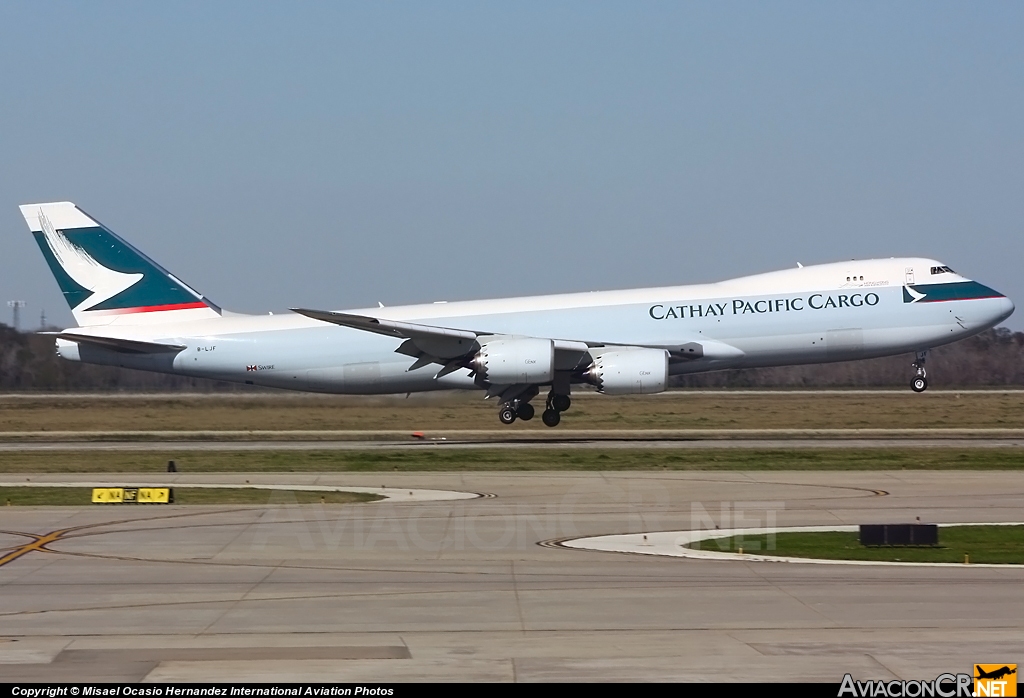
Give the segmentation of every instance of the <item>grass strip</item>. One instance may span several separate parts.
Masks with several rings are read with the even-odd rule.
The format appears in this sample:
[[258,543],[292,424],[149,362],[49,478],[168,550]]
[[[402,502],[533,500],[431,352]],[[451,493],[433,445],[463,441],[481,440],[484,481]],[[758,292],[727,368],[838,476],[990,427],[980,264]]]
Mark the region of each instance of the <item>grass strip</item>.
[[903,547],[899,546],[867,547],[860,545],[857,532],[789,532],[775,534],[773,543],[768,535],[747,535],[721,539],[701,541],[688,547],[714,551],[737,552],[741,547],[744,553],[786,557],[868,561],[963,563],[967,555],[971,563],[1008,564],[1024,564],[1024,526],[953,526],[939,528],[939,547]]
[[794,470],[844,471],[848,470],[1009,470],[1024,467],[1024,448],[977,448],[807,449],[660,449],[482,448],[343,451],[180,451],[170,444],[152,452],[83,451],[9,452],[0,453],[0,473],[47,473],[166,472],[167,461],[175,459],[179,472],[365,472],[568,471],[748,470],[753,471]]
[[[175,487],[174,492],[175,504],[188,505],[254,504],[259,505],[289,503],[308,504],[312,503],[339,504],[360,503],[381,500],[381,496],[375,494],[351,492],[323,492],[245,488],[232,489],[222,488],[203,488]],[[46,487],[0,487],[0,506],[132,506],[149,507],[158,505],[114,505],[92,504],[92,488]]]
[[[507,433],[546,433],[538,419],[503,427],[498,423],[495,403],[482,401],[480,392],[414,394],[409,398],[389,396],[336,396],[300,394],[232,395],[198,397],[140,396],[125,399],[95,395],[82,397],[71,393],[60,397],[0,396],[0,432],[45,431],[336,430],[391,430],[437,432],[453,429],[499,429]],[[783,428],[788,429],[881,428],[1024,428],[1024,393],[914,393],[908,390],[884,393],[748,393],[698,394],[684,391],[653,396],[607,396],[576,392],[571,410],[562,417],[562,428],[595,430],[614,429],[690,429]],[[542,409],[543,401],[533,403]]]

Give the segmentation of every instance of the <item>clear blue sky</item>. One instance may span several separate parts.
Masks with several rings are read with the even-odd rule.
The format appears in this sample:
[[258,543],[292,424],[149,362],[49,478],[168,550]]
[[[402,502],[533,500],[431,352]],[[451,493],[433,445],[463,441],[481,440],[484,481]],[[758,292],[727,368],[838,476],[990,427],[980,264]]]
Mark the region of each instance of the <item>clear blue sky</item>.
[[932,256],[1012,297],[1021,308],[1008,325],[1024,329],[1024,2],[496,3],[11,2],[0,3],[0,298],[28,300],[23,326],[35,327],[42,309],[56,323],[72,324],[69,311],[17,211],[18,203],[71,199],[220,305],[241,312],[281,311],[290,306],[330,308],[699,282],[815,262],[909,255]]

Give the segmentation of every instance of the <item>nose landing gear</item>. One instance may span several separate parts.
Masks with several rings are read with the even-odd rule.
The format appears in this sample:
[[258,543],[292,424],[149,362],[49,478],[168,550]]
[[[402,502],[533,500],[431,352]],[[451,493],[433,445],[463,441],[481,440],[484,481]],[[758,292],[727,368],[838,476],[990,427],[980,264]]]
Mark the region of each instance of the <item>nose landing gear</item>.
[[915,369],[916,374],[911,382],[911,389],[915,392],[920,393],[925,391],[928,387],[927,373],[925,367],[925,362],[926,352],[917,352],[915,360],[912,365]]

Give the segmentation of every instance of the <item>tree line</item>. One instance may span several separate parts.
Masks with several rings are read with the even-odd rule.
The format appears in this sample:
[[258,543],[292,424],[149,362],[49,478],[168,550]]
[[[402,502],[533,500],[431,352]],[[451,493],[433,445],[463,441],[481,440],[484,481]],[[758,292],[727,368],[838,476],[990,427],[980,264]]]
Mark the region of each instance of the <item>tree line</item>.
[[[56,356],[53,337],[20,332],[0,323],[0,391],[230,391],[253,390],[251,386],[67,361]],[[731,370],[672,377],[672,387],[716,388],[905,387],[913,376],[912,353],[888,358],[799,366]],[[1024,332],[1013,332],[1005,328],[997,328],[928,352],[927,366],[931,385],[938,388],[1024,386]]]
[[[777,388],[907,387],[914,374],[912,366],[915,357],[913,353],[875,359],[795,366],[731,370],[674,377],[672,382],[679,387]],[[1024,386],[1024,332],[1013,332],[1006,328],[995,328],[966,339],[930,350],[927,355],[926,365],[931,386],[938,388],[956,388]]]

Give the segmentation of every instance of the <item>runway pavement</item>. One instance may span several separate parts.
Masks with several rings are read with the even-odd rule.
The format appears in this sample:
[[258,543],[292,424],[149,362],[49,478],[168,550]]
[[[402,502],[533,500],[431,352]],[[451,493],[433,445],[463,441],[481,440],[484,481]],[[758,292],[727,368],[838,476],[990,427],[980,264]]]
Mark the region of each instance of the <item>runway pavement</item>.
[[[233,390],[218,392],[9,392],[0,394],[0,400],[52,400],[64,402],[77,399],[91,400],[96,399],[141,400],[159,399],[164,400],[222,399],[228,398],[232,400],[247,399],[259,400],[289,398],[312,400],[336,397],[341,398],[350,398],[355,396],[282,390],[272,391],[248,390]],[[850,388],[822,389],[755,389],[733,388],[699,389],[672,389],[644,397],[673,397],[695,395],[735,396],[754,395],[864,395],[907,394],[908,388],[902,387],[854,389]],[[958,395],[965,394],[1024,394],[1024,389],[992,387],[971,389],[939,388],[930,388],[928,394]],[[435,391],[416,395],[421,399],[431,400],[466,393],[462,391]],[[583,388],[574,390],[572,396],[574,400],[581,398],[602,397],[596,390]],[[407,399],[407,393],[366,396],[371,399],[386,398],[401,400]]]
[[954,448],[961,449],[1024,448],[1024,436],[982,435],[963,437],[944,435],[922,438],[893,436],[877,438],[848,435],[838,437],[794,438],[650,438],[616,439],[603,436],[551,439],[504,439],[372,440],[230,440],[222,441],[200,440],[62,441],[32,441],[8,443],[0,442],[0,453],[58,451],[63,452],[94,451],[150,452],[167,450],[205,452],[277,451],[394,451],[477,449],[662,449],[695,450],[820,449]]
[[[974,662],[1017,662],[1024,654],[1020,615],[1024,600],[1020,570],[973,567],[875,567],[773,564],[651,557],[560,548],[556,542],[572,537],[694,528],[760,527],[772,516],[779,526],[924,521],[1018,521],[1024,502],[1024,472],[885,472],[433,473],[195,475],[203,482],[379,487],[493,493],[497,497],[443,502],[383,502],[367,505],[300,505],[271,493],[265,506],[0,508],[0,681],[69,680],[163,681],[286,680],[371,682],[428,680],[551,681],[777,680],[838,682],[847,671],[859,679],[930,679],[943,672],[966,672]],[[108,479],[112,476],[25,475],[34,479]]]
[[173,447],[197,451],[280,450],[387,450],[425,448],[651,448],[697,449],[826,448],[956,447],[961,448],[1024,447],[1024,428],[968,428],[946,427],[918,428],[737,428],[618,429],[538,428],[439,429],[426,431],[297,429],[279,430],[228,430],[12,431],[0,432],[0,452],[91,450],[150,451]]

